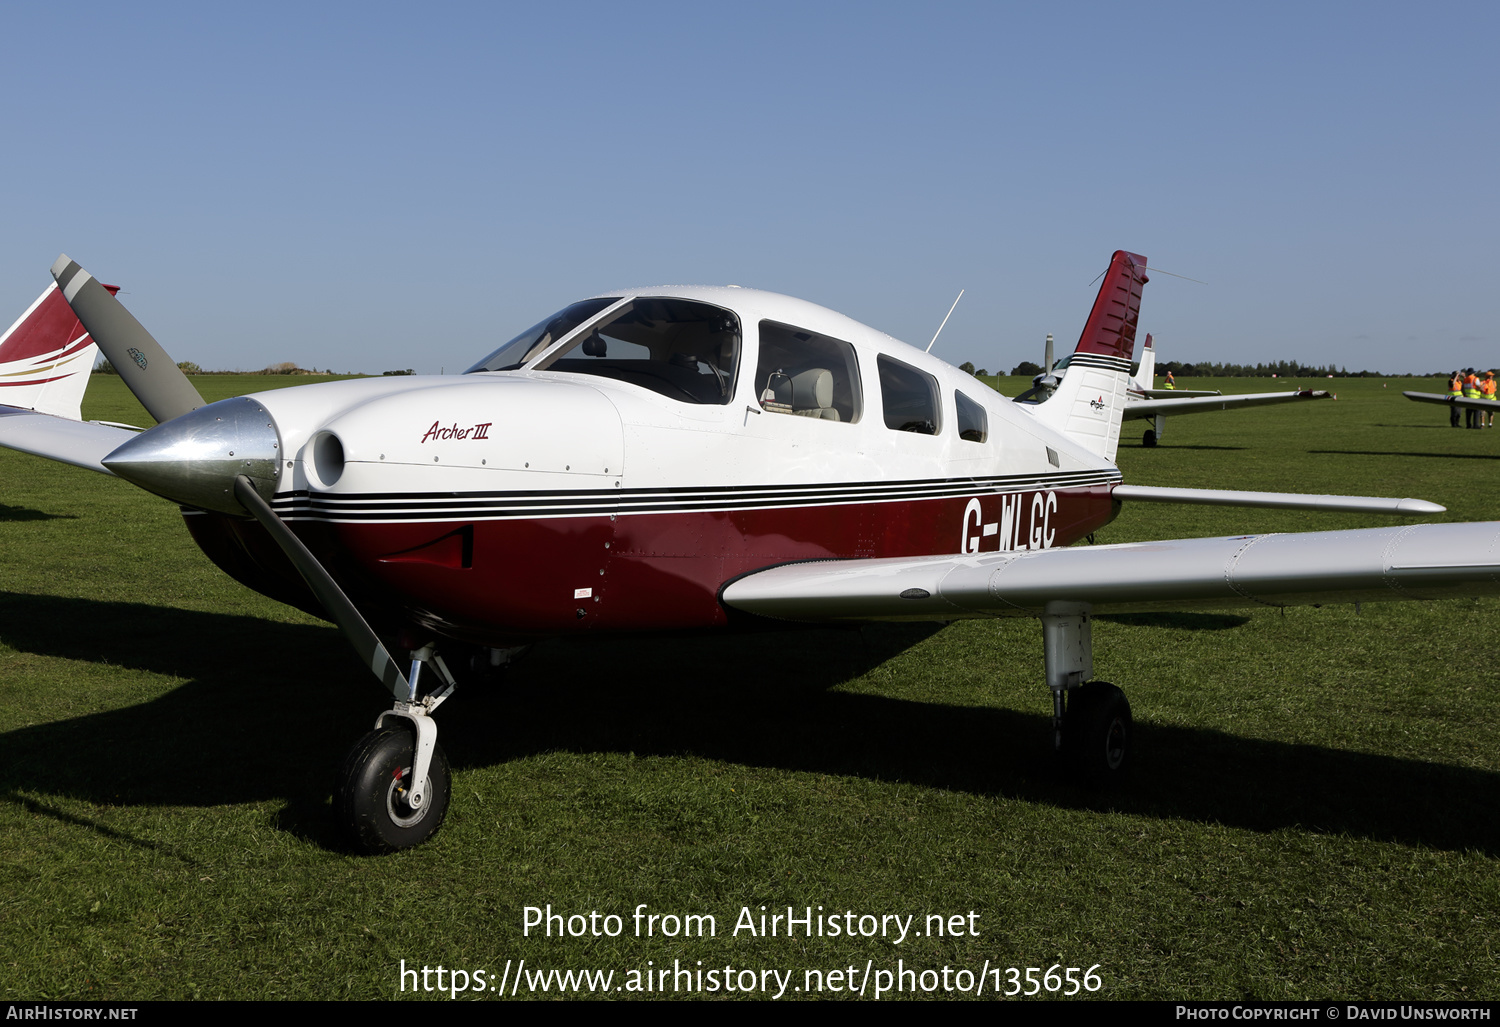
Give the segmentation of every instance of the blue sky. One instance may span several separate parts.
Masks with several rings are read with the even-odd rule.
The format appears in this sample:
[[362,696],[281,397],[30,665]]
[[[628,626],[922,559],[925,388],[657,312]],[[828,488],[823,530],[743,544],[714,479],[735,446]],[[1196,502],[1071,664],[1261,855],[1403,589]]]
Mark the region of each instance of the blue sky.
[[1497,6],[1474,4],[699,4],[75,4],[1,7],[4,152],[0,172],[0,320],[8,322],[43,288],[59,251],[123,290],[122,299],[176,358],[231,370],[289,360],[318,369],[456,371],[556,308],[588,294],[640,284],[730,282],[804,296],[923,347],[960,288],[967,290],[934,352],[997,370],[1038,357],[1047,331],[1066,349],[1075,340],[1110,252],[1121,247],[1206,285],[1158,274],[1146,288],[1142,322],[1166,360],[1299,360],[1398,373],[1500,364],[1489,259],[1497,235]]

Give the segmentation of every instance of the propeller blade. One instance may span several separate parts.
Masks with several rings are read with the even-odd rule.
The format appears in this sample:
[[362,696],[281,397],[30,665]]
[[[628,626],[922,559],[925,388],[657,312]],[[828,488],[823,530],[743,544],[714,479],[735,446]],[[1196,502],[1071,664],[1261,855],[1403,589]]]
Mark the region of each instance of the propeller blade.
[[1044,366],[1044,374],[1051,374],[1054,363],[1054,343],[1053,336],[1049,333],[1046,337],[1045,343]]
[[399,702],[408,702],[411,698],[411,685],[389,652],[342,589],[322,565],[264,500],[250,478],[240,474],[234,481],[234,496],[266,529],[292,562],[324,607],[335,620],[345,638],[354,648],[366,665],[386,686]]
[[130,390],[157,422],[164,422],[205,405],[205,401],[151,334],[91,275],[63,253],[52,267],[52,273],[73,311]]

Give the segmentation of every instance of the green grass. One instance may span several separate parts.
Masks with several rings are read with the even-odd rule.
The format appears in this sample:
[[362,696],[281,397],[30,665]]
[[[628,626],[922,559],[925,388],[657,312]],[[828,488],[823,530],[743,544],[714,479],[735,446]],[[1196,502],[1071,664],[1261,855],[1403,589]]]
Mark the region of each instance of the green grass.
[[[240,588],[193,548],[174,506],[105,477],[0,450],[0,999],[397,998],[399,962],[500,973],[509,959],[544,968],[634,970],[683,964],[788,971],[848,967],[1098,966],[1104,998],[1497,998],[1500,881],[1500,672],[1491,653],[1500,604],[1489,601],[1105,618],[1095,627],[1096,673],[1125,687],[1137,716],[1139,764],[1128,788],[1098,796],[1059,782],[1052,772],[1039,628],[1031,621],[881,627],[736,639],[588,640],[540,645],[501,687],[461,691],[438,716],[456,778],[448,822],[431,844],[387,858],[356,858],[340,850],[330,830],[327,799],[340,758],[384,704],[334,628]],[[1419,496],[1447,504],[1451,521],[1493,518],[1500,433],[1449,430],[1445,410],[1400,399],[1402,387],[1433,391],[1428,380],[1335,380],[1340,400],[1171,420],[1159,449],[1138,446],[1144,422],[1128,422],[1119,462],[1131,483]],[[977,937],[872,939],[730,936],[738,911],[763,905],[883,914],[979,914]],[[1396,524],[1393,518],[1138,504],[1099,534],[1099,541]],[[620,938],[522,937],[523,908],[550,904],[558,912],[624,916]],[[658,913],[716,915],[717,938],[634,938],[628,915],[642,902]],[[86,415],[149,424],[115,379],[95,379]],[[308,379],[198,377],[209,398]],[[1265,392],[1267,380],[1226,379],[1205,386]],[[651,685],[626,681],[647,667]]]

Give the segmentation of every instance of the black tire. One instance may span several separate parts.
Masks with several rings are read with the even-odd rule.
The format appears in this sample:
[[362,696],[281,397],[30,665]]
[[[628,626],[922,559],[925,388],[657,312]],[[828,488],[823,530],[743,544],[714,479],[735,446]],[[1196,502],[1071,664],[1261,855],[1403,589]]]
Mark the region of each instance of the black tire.
[[1122,690],[1108,682],[1089,682],[1072,691],[1069,695],[1063,730],[1063,751],[1070,772],[1080,783],[1090,787],[1104,787],[1122,779],[1130,767],[1133,738],[1133,722],[1129,704]]
[[1157,432],[1153,429],[1147,429],[1143,435],[1142,444],[1144,448],[1155,448],[1158,443]]
[[334,797],[336,821],[356,851],[373,854],[392,852],[418,845],[436,833],[445,818],[451,792],[451,770],[441,746],[435,746],[430,763],[426,800],[422,809],[414,812],[402,800],[402,779],[410,776],[414,753],[414,732],[410,727],[383,727],[365,736],[349,751],[340,774],[340,785]]

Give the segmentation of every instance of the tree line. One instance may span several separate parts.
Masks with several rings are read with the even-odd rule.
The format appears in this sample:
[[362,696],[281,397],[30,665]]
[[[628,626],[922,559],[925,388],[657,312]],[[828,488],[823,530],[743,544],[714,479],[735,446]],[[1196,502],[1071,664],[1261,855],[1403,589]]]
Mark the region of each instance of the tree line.
[[[1303,364],[1296,361],[1277,361],[1252,365],[1203,361],[1198,362],[1165,361],[1156,363],[1156,374],[1163,375],[1169,372],[1178,377],[1202,376],[1207,377],[1293,377],[1380,378],[1389,376],[1380,371],[1364,370],[1349,371],[1345,366]],[[1437,372],[1430,376],[1446,377],[1446,372]]]
[[[1295,361],[1279,361],[1252,365],[1212,362],[1163,361],[1155,364],[1155,374],[1162,377],[1169,371],[1176,377],[1254,377],[1379,378],[1392,377],[1379,371],[1365,370],[1350,371],[1346,367],[1334,365],[1308,365]],[[1042,367],[1030,361],[1024,361],[1011,370],[1011,375],[1033,377],[1042,372]],[[1426,377],[1447,378],[1448,372],[1439,371],[1416,375],[1402,375],[1398,377]]]

